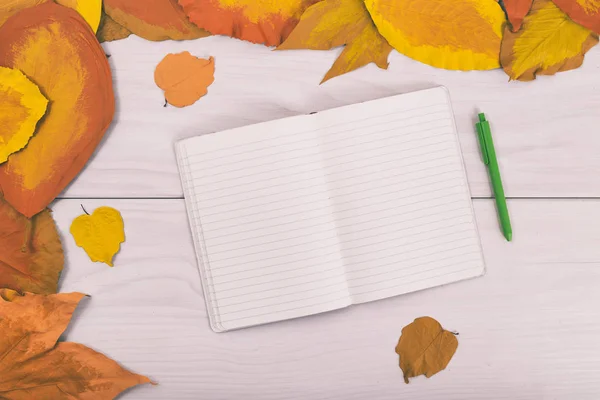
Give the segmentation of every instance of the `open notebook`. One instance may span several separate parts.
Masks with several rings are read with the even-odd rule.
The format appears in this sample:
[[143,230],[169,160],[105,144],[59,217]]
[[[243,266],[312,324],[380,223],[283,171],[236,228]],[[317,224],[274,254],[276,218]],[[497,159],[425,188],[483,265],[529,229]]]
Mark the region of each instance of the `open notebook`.
[[334,310],[358,303],[368,302],[482,275],[484,263],[449,98],[445,88],[434,88],[306,115],[268,122],[178,141],[176,150],[210,323],[214,331],[223,331]]

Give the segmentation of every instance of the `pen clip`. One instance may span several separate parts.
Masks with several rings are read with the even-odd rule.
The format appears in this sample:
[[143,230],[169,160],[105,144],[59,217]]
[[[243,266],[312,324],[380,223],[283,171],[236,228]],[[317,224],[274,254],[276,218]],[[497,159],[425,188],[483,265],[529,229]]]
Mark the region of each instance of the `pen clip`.
[[482,159],[485,165],[488,165],[490,161],[489,160],[485,138],[483,131],[483,129],[482,122],[478,122],[477,124],[476,122],[476,127],[480,145],[482,155]]

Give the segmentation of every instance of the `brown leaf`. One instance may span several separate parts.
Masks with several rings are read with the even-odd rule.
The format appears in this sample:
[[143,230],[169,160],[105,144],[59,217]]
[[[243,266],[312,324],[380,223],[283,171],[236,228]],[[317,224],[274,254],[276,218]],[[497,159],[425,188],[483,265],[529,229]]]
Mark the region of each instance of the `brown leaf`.
[[0,370],[0,398],[10,400],[40,399],[65,400],[93,400],[112,399],[127,388],[150,381],[147,377],[135,374],[126,370],[105,356],[80,344],[66,342],[56,343],[66,328],[78,303],[85,296],[80,293],[45,295],[26,294],[22,296],[11,290],[0,289]]
[[387,69],[388,65],[387,58],[392,49],[386,40],[378,32],[362,0],[325,0],[309,7],[303,14],[298,24],[278,50],[295,49],[305,49],[328,50],[334,47],[345,45],[344,49],[324,78],[322,82],[337,76],[351,71],[373,62],[381,68]]
[[130,0],[104,0],[104,8],[106,13],[116,22],[132,32],[136,35],[151,41],[195,39],[208,36],[211,34],[190,22],[176,0],[154,0],[150,1]]
[[178,54],[168,54],[156,67],[154,76],[156,85],[165,91],[165,98],[169,104],[179,107],[183,107],[191,105],[207,93],[207,88],[214,82],[214,58],[205,59],[197,58],[186,51]]
[[30,292],[42,294],[56,293],[59,277],[64,265],[64,256],[58,232],[50,210],[46,209],[35,216],[30,220],[19,213],[8,204],[0,194],[0,287],[6,287],[22,292]]
[[0,187],[7,201],[25,216],[30,217],[43,210],[70,182],[80,171],[94,151],[112,121],[115,107],[111,73],[104,51],[87,23],[76,11],[50,1],[23,10],[9,18],[0,28],[0,65],[20,70],[39,87],[42,93],[49,101],[48,111],[37,127],[36,132],[25,149],[12,155],[6,163],[0,165]]
[[425,374],[428,378],[446,368],[453,356],[458,346],[458,341],[453,333],[443,329],[439,322],[430,317],[422,317],[414,320],[413,322],[402,329],[402,333],[396,348],[396,352],[400,357],[400,367],[403,371],[405,383],[409,383],[409,378]]
[[108,42],[122,39],[126,38],[133,33],[129,30],[116,22],[109,16],[103,12],[101,18],[99,27],[96,35],[100,43],[101,42]]

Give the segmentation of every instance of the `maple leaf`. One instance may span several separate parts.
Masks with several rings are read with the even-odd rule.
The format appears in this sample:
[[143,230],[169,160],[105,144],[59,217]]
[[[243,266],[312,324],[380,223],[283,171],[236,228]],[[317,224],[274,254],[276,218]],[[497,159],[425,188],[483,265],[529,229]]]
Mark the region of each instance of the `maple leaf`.
[[156,67],[154,76],[156,85],[165,91],[165,98],[168,103],[178,107],[183,107],[191,105],[207,93],[207,88],[213,83],[215,66],[213,56],[208,59],[197,58],[186,51],[178,54],[168,54]]
[[334,77],[351,71],[366,65],[372,62],[381,68],[387,69],[388,65],[387,59],[392,48],[376,29],[364,4],[363,0],[324,0],[310,7],[303,13],[299,23],[284,42],[277,48],[278,50],[301,49],[328,50],[345,44],[345,48],[323,79],[322,83]]
[[409,378],[425,374],[428,378],[446,368],[453,356],[458,346],[458,342],[454,333],[448,331],[442,328],[441,323],[430,317],[422,317],[416,319],[410,324],[403,328],[401,336],[395,350],[400,357],[400,367],[404,374],[405,383],[409,383]]
[[527,81],[535,79],[536,75],[551,75],[557,72],[578,68],[582,63],[586,52],[592,47],[598,43],[598,35],[586,28],[574,22],[550,0],[534,0],[530,13],[524,18],[522,29],[515,33],[506,28],[502,44],[500,56],[503,69],[513,79]]
[[46,295],[37,295],[29,293],[22,295],[8,289],[0,289],[0,369],[0,398],[10,400],[40,399],[65,400],[95,400],[112,399],[124,390],[135,385],[152,382],[147,377],[135,374],[126,370],[107,357],[78,343],[56,342],[68,325],[74,311],[80,301],[85,295],[77,293]]
[[0,194],[0,287],[6,287],[23,292],[32,292],[42,294],[56,293],[59,277],[64,265],[64,255],[58,232],[50,210],[46,209],[34,216],[31,220],[22,215],[4,200]]

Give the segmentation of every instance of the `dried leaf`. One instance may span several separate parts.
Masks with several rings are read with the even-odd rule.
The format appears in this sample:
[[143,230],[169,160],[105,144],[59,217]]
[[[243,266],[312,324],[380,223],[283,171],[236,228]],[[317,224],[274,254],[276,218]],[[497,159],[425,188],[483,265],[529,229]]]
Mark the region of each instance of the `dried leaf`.
[[68,325],[74,311],[84,294],[78,293],[44,295],[26,294],[22,297],[12,290],[0,289],[0,354],[2,358],[0,365],[0,398],[13,400],[38,399],[67,400],[91,400],[112,399],[126,389],[144,383],[151,383],[147,377],[135,374],[123,368],[119,364],[103,355],[81,344],[57,341]]
[[87,24],[75,10],[48,2],[23,10],[9,19],[0,28],[0,65],[20,70],[39,87],[50,103],[46,116],[40,122],[26,149],[11,156],[8,161],[0,166],[0,187],[9,203],[25,216],[30,217],[41,211],[55,198],[80,171],[102,138],[112,120],[115,108],[111,74],[105,53]]
[[263,43],[268,46],[275,46],[281,44],[288,36],[300,19],[302,13],[305,9],[320,0],[282,0],[278,1],[268,0],[178,0],[191,21],[200,27],[214,34],[226,35],[255,43]]
[[286,40],[286,41],[277,48],[281,50],[292,49],[303,49],[328,50],[334,47],[345,45],[344,49],[324,78],[322,82],[366,65],[372,62],[381,68],[387,69],[388,65],[387,59],[392,48],[376,29],[365,6],[363,0],[325,0],[309,7],[303,14],[299,23]]
[[533,2],[533,0],[504,0],[504,5],[509,21],[512,26],[512,31],[517,32],[520,28],[522,24],[524,18],[530,10]]
[[178,54],[168,54],[156,67],[154,76],[156,85],[165,91],[165,98],[168,103],[178,107],[183,107],[191,105],[207,93],[207,88],[214,82],[214,58],[210,57],[208,60],[195,57],[186,51]]
[[34,133],[37,124],[41,117],[45,114],[48,101],[41,93],[38,87],[25,76],[21,71],[0,66],[0,164],[4,163],[10,155],[24,148]]
[[536,75],[549,75],[579,67],[582,63],[586,52],[598,42],[598,35],[570,20],[567,15],[549,0],[534,0],[531,12],[525,17],[522,28],[519,32],[514,33],[506,29],[502,43],[501,56],[502,65],[506,73],[513,79],[528,81],[535,79]]
[[59,277],[64,265],[64,255],[59,235],[50,210],[46,209],[36,215],[30,220],[23,216],[11,207],[0,194],[0,287],[7,287],[22,292],[30,292],[42,294],[56,293]]
[[91,215],[87,214],[81,215],[74,219],[70,227],[70,231],[75,240],[77,246],[82,247],[93,262],[103,262],[112,267],[113,265],[112,259],[120,249],[120,244],[125,241],[124,226],[123,220],[119,211],[113,208],[104,206],[96,209]]
[[128,29],[117,23],[109,16],[103,12],[101,18],[98,30],[96,35],[100,43],[101,42],[108,42],[122,39],[126,38],[132,34]]
[[396,352],[400,357],[400,367],[404,374],[405,383],[409,383],[409,378],[421,375],[425,375],[428,378],[446,368],[455,353],[458,346],[458,341],[453,333],[443,329],[440,323],[431,317],[422,317],[414,320],[413,322],[402,329],[402,333],[396,348]]
[[95,33],[97,32],[99,25],[101,16],[102,8],[102,0],[55,0],[57,3],[75,10],[81,15],[90,26]]
[[574,21],[600,35],[600,0],[553,0],[554,3]]
[[106,13],[116,22],[135,34],[145,39],[153,41],[194,39],[208,36],[210,35],[206,30],[200,29],[190,22],[176,0],[154,0],[150,1],[130,0],[104,0],[104,8]]
[[365,3],[378,30],[396,50],[416,60],[435,67],[456,70],[484,70],[499,68],[499,54],[503,28],[506,19],[503,10],[495,0],[365,0]]
[[0,26],[2,26],[7,19],[19,11],[26,8],[35,6],[49,0],[0,0]]

